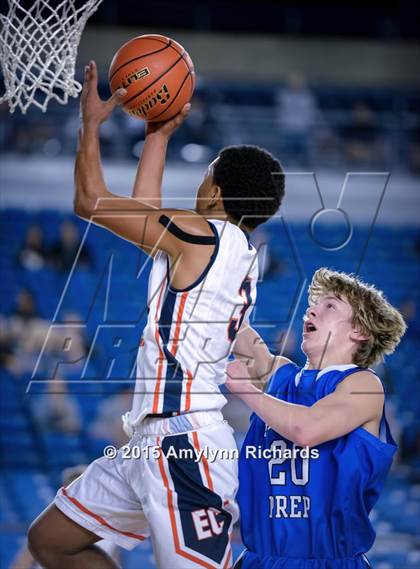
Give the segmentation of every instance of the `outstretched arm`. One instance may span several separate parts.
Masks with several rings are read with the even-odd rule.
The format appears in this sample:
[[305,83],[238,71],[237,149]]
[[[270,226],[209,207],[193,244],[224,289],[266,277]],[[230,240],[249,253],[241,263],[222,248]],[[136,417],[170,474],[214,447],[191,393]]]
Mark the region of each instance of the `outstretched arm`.
[[377,419],[381,416],[384,402],[383,388],[377,377],[369,371],[363,371],[355,373],[340,383],[334,392],[318,401],[310,407],[286,402],[264,393],[251,383],[246,367],[240,362],[234,362],[228,365],[227,372],[228,378],[226,384],[230,391],[237,395],[268,425],[274,430],[288,439],[302,446],[316,446],[322,443],[342,436],[361,426]]
[[[107,101],[101,101],[97,93],[98,77],[96,63],[92,60],[85,69],[85,77],[81,100],[82,129],[79,135],[79,150],[76,162],[76,183],[82,181],[85,173],[85,156],[89,162],[88,166],[91,171],[89,175],[91,184],[95,186],[97,197],[110,197],[107,193],[100,161],[99,136],[99,127],[110,115],[114,109],[121,102],[125,89],[120,89]],[[140,199],[143,204],[157,209],[161,208],[161,187],[168,140],[175,130],[182,124],[189,112],[190,104],[186,104],[180,113],[168,121],[156,123],[148,123],[145,143],[139,163],[132,192],[132,197]],[[85,203],[90,194],[81,192],[76,195],[76,201],[85,198]]]
[[74,209],[76,213],[82,217],[89,217],[88,213],[94,210],[99,199],[112,197],[105,184],[101,163],[99,141],[99,127],[109,117],[116,106],[120,103],[125,90],[121,89],[115,92],[109,100],[103,102],[99,97],[97,90],[98,79],[96,63],[92,60],[85,68],[84,83],[81,98],[81,113],[82,125],[79,131],[78,142],[78,148],[75,166],[75,186]]
[[[74,207],[76,214],[106,228],[149,252],[158,249],[165,250],[173,259],[185,253],[189,244],[182,242],[169,232],[159,221],[162,214],[180,223],[183,230],[196,234],[209,234],[210,230],[206,221],[195,213],[177,210],[165,210],[157,209],[149,203],[137,199],[120,197],[110,192],[105,184],[101,163],[99,140],[99,132],[100,124],[105,121],[120,102],[123,90],[117,91],[108,101],[102,101],[99,97],[97,90],[98,77],[96,65],[92,60],[85,70],[85,77],[81,100],[82,127],[79,133],[79,144],[75,167],[75,194]],[[166,123],[167,129],[175,128],[179,121],[174,119],[172,126]],[[163,162],[159,159],[157,164],[163,166]]]
[[132,192],[132,197],[141,199],[143,203],[158,208],[162,208],[161,188],[166,155],[168,141],[173,132],[181,125],[187,116],[191,105],[188,103],[183,108],[181,112],[173,118],[167,121],[155,123],[147,123],[145,142],[137,169],[135,180]]
[[267,346],[259,334],[250,325],[246,324],[241,327],[238,333],[233,348],[233,353],[235,357],[248,365],[248,373],[254,384],[262,388],[274,372],[280,367],[290,362],[290,360],[284,357],[271,354]]

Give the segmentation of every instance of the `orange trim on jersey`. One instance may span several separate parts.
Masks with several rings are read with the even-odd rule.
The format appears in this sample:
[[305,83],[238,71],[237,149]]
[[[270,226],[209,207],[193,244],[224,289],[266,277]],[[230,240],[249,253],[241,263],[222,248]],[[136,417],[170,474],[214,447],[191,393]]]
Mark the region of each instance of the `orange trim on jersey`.
[[182,321],[183,313],[188,295],[188,292],[182,293],[177,316],[175,321],[176,325],[171,351],[171,353],[175,356],[177,351]]
[[[232,553],[231,547],[230,547],[229,552],[225,563],[223,567],[223,569],[228,569],[228,568],[230,565],[230,561]],[[230,542],[229,541],[229,546],[230,546]]]
[[[175,320],[176,324],[173,341],[171,349],[171,353],[175,356],[179,345],[179,339],[181,328],[182,322],[182,318],[187,298],[189,293],[187,292],[182,293],[177,316]],[[188,377],[186,385],[186,392],[185,405],[184,412],[189,412],[191,405],[191,383],[193,378],[191,372],[188,370],[186,371]]]
[[87,508],[76,499],[76,498],[69,496],[65,488],[63,486],[61,489],[63,495],[68,499],[79,509],[86,514],[92,517],[101,524],[112,530],[125,536],[137,539],[141,541],[146,540],[145,536],[144,536],[130,532],[123,531],[113,527],[103,518],[97,514],[96,514]]
[[[202,461],[204,466],[205,474],[208,486],[209,489],[214,492],[213,482],[211,476],[208,462],[206,457],[203,453]],[[195,449],[199,452],[200,451],[200,447],[197,430],[192,432],[194,445]],[[223,569],[227,569],[230,564],[230,560],[232,553],[230,539],[229,540],[229,552],[224,565],[223,564]],[[230,502],[227,498],[223,503],[223,506],[225,506]]]
[[[176,553],[183,557],[200,565],[208,569],[214,569],[216,565],[211,565],[204,561],[185,551],[181,550],[173,502],[173,493],[170,487],[163,463],[162,453],[160,453],[158,460],[159,468],[163,482],[167,492],[167,499],[171,525],[175,548]],[[157,442],[160,446],[160,439],[158,436]]]
[[[211,491],[215,491],[214,490],[213,484],[209,468],[209,465],[206,457],[203,453],[202,460],[203,464],[208,487]],[[192,434],[194,443],[194,447],[195,447],[197,451],[200,451],[200,446],[197,431],[193,431]]]
[[155,317],[155,338],[159,351],[159,356],[157,374],[153,403],[153,408],[152,413],[154,414],[158,413],[159,395],[160,384],[162,379],[162,371],[164,360],[164,354],[162,350],[160,345],[159,322],[159,311],[162,295],[163,290],[165,285],[165,281],[163,281],[161,287],[159,294],[156,310]]
[[191,404],[191,389],[193,377],[192,372],[189,370],[186,371],[188,377],[186,385],[185,407],[184,411],[187,412],[190,410]]

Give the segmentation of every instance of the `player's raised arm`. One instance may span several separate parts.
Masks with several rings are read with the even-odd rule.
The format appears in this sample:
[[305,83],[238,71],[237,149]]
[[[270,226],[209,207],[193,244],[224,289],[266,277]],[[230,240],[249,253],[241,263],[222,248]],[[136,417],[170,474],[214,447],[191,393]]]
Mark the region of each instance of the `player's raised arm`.
[[[194,212],[187,211],[158,209],[146,202],[135,199],[116,196],[108,190],[104,178],[101,164],[99,140],[99,125],[106,120],[120,101],[122,93],[117,92],[105,102],[100,99],[97,90],[97,71],[95,62],[91,62],[86,68],[81,101],[82,126],[79,137],[79,144],[75,167],[75,194],[74,207],[76,214],[106,228],[149,252],[160,249],[170,254],[173,259],[195,246],[181,239],[170,230],[169,220],[176,222],[182,230],[194,235],[208,237],[213,235],[206,221]],[[180,119],[175,118],[172,126],[166,123],[166,133],[175,128]]]
[[99,97],[97,88],[98,82],[97,70],[95,61],[90,61],[86,67],[80,107],[82,125],[79,131],[78,146],[75,167],[75,187],[74,208],[76,213],[82,217],[89,217],[88,212],[93,211],[99,198],[112,196],[106,186],[101,165],[99,141],[99,127],[111,114],[114,109],[120,102],[125,90],[121,89],[115,92],[109,100],[103,102]]
[[166,155],[167,145],[170,137],[173,133],[183,122],[187,116],[191,105],[188,103],[183,108],[181,112],[173,118],[163,122],[148,122],[147,125],[145,142],[137,169],[135,180],[132,192],[132,197],[141,199],[143,203],[159,208],[162,206],[161,193],[161,188]]

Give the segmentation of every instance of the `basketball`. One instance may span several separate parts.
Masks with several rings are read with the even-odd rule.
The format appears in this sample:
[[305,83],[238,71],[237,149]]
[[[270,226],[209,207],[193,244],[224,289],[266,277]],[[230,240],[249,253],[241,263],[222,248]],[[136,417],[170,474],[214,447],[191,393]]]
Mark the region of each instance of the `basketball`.
[[192,60],[184,48],[174,40],[161,35],[141,35],[127,42],[117,51],[112,60],[108,74],[111,92],[124,88],[127,92],[123,99],[123,109],[132,116],[152,122],[164,121],[170,119],[180,112],[184,105],[190,101],[195,85],[195,74]]

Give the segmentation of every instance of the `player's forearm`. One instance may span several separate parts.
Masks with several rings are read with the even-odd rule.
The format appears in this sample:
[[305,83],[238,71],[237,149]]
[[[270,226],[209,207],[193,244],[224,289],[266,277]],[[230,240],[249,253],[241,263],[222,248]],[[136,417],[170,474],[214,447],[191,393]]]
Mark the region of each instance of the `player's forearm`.
[[162,207],[161,190],[168,141],[168,137],[158,132],[147,135],[137,170],[132,193],[132,197],[139,198],[144,202],[154,207],[158,208]]
[[275,364],[275,356],[269,352],[267,346],[259,334],[251,326],[247,326],[240,330],[236,338],[233,348],[233,353],[236,358],[248,363],[248,371],[253,381],[257,381],[264,382],[273,372]]
[[259,389],[252,385],[248,385],[245,393],[236,393],[262,420],[274,430],[291,441],[302,446],[312,446],[313,442],[309,435],[310,429],[310,408],[303,405],[299,405],[283,401],[264,393]]
[[106,186],[103,175],[100,156],[99,135],[98,127],[92,126],[86,126],[79,131],[79,143],[75,165],[75,186],[74,209],[78,216],[89,218],[96,206],[100,198],[111,196]]

